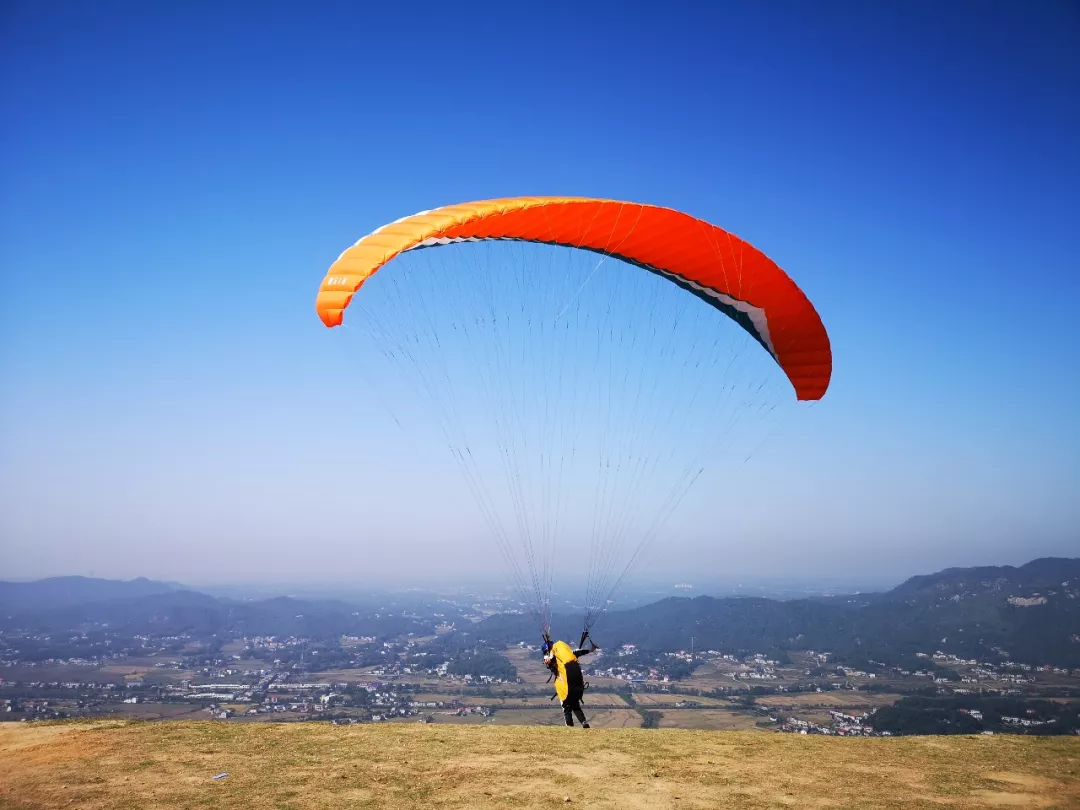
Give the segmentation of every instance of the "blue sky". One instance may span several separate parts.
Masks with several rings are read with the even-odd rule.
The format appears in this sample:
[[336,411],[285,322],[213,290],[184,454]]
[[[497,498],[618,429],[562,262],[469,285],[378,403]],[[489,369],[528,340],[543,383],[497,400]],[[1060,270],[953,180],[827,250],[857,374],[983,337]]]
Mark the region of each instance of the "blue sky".
[[714,479],[694,490],[671,529],[669,567],[746,574],[838,573],[888,579],[953,565],[1011,563],[1080,549],[1080,454],[1076,234],[1080,208],[1080,16],[1074,3],[930,3],[572,4],[363,8],[347,3],[6,3],[0,15],[0,155],[0,416],[3,568],[10,578],[67,573],[200,579],[366,578],[475,569],[486,540],[446,458],[405,449],[370,397],[356,397],[338,345],[313,313],[317,283],[343,248],[384,222],[442,204],[517,194],[562,194],[620,198],[671,206],[716,223],[759,246],[791,274],[815,303],[831,335],[836,366],[831,390],[738,483],[736,512],[719,531]]

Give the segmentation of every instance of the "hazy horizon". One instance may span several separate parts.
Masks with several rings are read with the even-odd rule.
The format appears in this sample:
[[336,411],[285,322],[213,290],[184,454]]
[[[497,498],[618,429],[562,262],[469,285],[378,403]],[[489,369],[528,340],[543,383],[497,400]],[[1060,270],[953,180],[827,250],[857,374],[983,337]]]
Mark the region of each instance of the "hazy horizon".
[[[152,576],[144,573],[110,575],[107,571],[90,570],[49,573],[39,576],[4,576],[0,581],[17,582],[34,582],[44,579],[79,576],[120,581],[143,579],[176,584],[196,590],[205,589],[211,592],[246,591],[287,595],[288,591],[307,592],[407,593],[411,591],[424,592],[503,592],[513,596],[513,583],[504,575],[496,572],[486,575],[463,576],[444,579],[405,574],[359,576],[343,574],[337,578],[315,572],[287,577],[246,577],[240,574],[209,576],[204,572],[186,576],[174,576],[167,573]],[[774,589],[780,591],[846,592],[888,590],[912,577],[936,573],[947,568],[967,568],[987,566],[1006,566],[1019,567],[1036,558],[1011,562],[975,562],[932,569],[874,575],[815,575],[804,572],[785,574],[737,573],[704,575],[699,571],[639,574],[622,591],[620,599],[632,594],[635,599],[647,594],[695,596],[750,590]],[[572,601],[584,583],[583,577],[571,575],[560,580],[552,594],[554,599]]]

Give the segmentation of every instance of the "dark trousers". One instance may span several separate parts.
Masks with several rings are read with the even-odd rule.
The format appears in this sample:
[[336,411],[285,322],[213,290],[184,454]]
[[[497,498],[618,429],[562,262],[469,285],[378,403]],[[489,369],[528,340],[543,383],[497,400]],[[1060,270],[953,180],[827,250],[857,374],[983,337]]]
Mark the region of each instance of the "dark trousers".
[[574,715],[584,726],[587,722],[586,717],[581,707],[580,701],[580,697],[575,696],[571,696],[562,702],[562,706],[564,714],[565,722],[567,726],[574,726]]

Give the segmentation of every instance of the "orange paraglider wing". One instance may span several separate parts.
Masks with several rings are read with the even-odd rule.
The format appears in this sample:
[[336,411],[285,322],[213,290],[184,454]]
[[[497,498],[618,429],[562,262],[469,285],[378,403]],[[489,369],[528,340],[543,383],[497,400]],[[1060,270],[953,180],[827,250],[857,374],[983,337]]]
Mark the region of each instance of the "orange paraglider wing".
[[662,275],[733,318],[769,351],[790,380],[800,401],[821,399],[831,379],[832,363],[829,337],[814,307],[792,279],[761,251],[714,225],[675,210],[632,202],[572,197],[523,197],[465,203],[422,212],[382,227],[347,249],[329,269],[317,295],[316,310],[326,327],[339,326],[353,296],[373,273],[405,251],[466,241],[515,240],[579,248],[605,254]]

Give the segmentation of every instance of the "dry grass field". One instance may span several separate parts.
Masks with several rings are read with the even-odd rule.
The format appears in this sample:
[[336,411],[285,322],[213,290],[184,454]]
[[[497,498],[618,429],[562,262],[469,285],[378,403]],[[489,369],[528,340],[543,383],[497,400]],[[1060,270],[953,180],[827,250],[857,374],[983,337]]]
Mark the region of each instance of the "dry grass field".
[[754,730],[756,721],[760,718],[721,709],[672,709],[664,708],[662,712],[662,716],[659,722],[660,728],[732,731]]
[[[518,710],[505,710],[497,712],[491,717],[472,715],[458,717],[434,714],[434,723],[439,724],[457,724],[531,727],[540,726],[565,726],[562,711],[556,703],[550,707],[545,709],[533,708]],[[608,709],[585,706],[586,715],[593,729],[606,728],[639,728],[642,721],[641,714],[631,709]],[[415,723],[414,717],[394,722]]]
[[[508,697],[488,697],[450,692],[432,692],[409,695],[410,699],[420,702],[446,702],[457,700],[466,705],[489,706],[493,708],[517,709],[522,708],[547,708],[561,711],[559,701],[550,699],[546,696]],[[629,708],[624,698],[615,694],[587,692],[584,701],[586,707],[596,708]]]
[[705,696],[701,696],[665,693],[656,693],[636,692],[633,696],[636,704],[644,708],[663,707],[674,707],[677,702],[689,702],[701,707],[726,707],[730,705],[728,701]]
[[848,708],[860,707],[869,708],[891,705],[901,699],[904,695],[887,693],[872,693],[857,691],[844,690],[817,693],[813,692],[769,695],[757,697],[756,703],[763,706],[782,708],[800,709],[805,707]]
[[12,682],[18,681],[47,682],[55,681],[66,682],[111,683],[121,684],[135,676],[144,677],[147,683],[163,683],[174,682],[193,677],[194,673],[187,670],[174,670],[156,667],[152,659],[129,659],[123,663],[91,667],[62,664],[54,665],[5,667],[2,676],[5,680]]
[[165,808],[228,808],[232,810],[327,810],[341,808],[511,808],[521,810],[565,805],[607,809],[820,808],[1063,808],[1080,807],[1080,739],[1006,736],[847,739],[754,732],[709,732],[666,729],[467,726],[395,724],[337,727],[326,724],[142,723],[86,722],[72,723],[0,724],[0,809],[161,810]]
[[546,684],[550,675],[549,671],[544,667],[542,658],[538,653],[523,649],[512,647],[504,651],[505,657],[517,668],[518,676],[527,684],[531,686],[542,686]]

